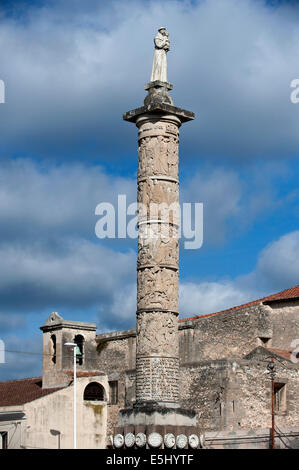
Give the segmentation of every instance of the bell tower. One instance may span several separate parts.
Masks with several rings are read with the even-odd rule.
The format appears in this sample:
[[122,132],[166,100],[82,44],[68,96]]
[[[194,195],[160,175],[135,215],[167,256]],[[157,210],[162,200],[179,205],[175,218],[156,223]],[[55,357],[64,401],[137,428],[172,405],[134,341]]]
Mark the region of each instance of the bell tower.
[[57,312],[52,312],[44,325],[40,328],[43,333],[43,369],[42,388],[54,388],[68,385],[72,379],[73,367],[73,355],[71,350],[64,344],[68,342],[73,342],[77,344],[76,352],[77,362],[77,371],[97,371],[96,358],[96,344],[95,340],[96,334],[96,323],[89,323],[64,320]]

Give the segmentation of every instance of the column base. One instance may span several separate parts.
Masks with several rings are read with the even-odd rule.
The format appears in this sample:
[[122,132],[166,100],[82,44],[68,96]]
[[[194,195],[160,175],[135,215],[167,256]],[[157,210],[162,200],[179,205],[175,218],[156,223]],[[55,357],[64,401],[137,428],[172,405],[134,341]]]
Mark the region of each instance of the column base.
[[195,449],[200,447],[201,442],[199,429],[196,425],[196,411],[177,407],[170,407],[162,406],[157,402],[136,404],[131,408],[120,410],[118,426],[114,429],[114,436],[109,437],[113,448],[128,448],[161,449],[165,448],[182,449]]

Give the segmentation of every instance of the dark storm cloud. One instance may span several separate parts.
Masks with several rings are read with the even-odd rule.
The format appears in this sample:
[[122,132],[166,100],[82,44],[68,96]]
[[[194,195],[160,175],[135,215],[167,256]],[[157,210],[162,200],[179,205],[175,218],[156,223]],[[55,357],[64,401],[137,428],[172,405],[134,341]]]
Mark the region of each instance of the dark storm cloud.
[[29,243],[35,241],[43,242],[65,236],[95,238],[95,207],[102,202],[109,202],[116,206],[118,194],[126,194],[128,204],[136,200],[136,186],[135,179],[115,176],[110,176],[100,167],[96,166],[90,167],[81,164],[53,166],[39,165],[28,159],[17,159],[0,162],[0,242],[12,242],[16,239],[24,245],[27,239]]
[[23,329],[26,325],[26,320],[24,315],[12,315],[10,312],[6,313],[0,312],[0,332],[1,332],[0,336],[10,330]]
[[2,309],[23,311],[40,310],[51,305],[69,306],[75,308],[87,308],[99,304],[108,304],[112,302],[114,293],[123,288],[131,281],[135,280],[135,267],[136,257],[134,251],[124,254],[103,248],[97,244],[84,240],[73,240],[69,239],[65,242],[61,241],[64,248],[63,255],[50,252],[34,241],[31,247],[24,247],[19,245],[1,246],[0,251],[1,262],[0,279],[0,293]]
[[[36,377],[41,375],[42,367],[42,339],[41,335],[35,335],[30,338],[20,340],[19,336],[11,335],[5,339],[5,350],[7,351],[5,354],[5,363],[0,364],[0,380],[8,380],[19,379],[27,377]],[[13,351],[19,351],[17,352],[11,352]]]
[[[118,194],[126,194],[128,203],[135,201],[136,193],[135,183],[129,178],[111,177],[98,167],[88,167],[81,165],[64,165],[46,168],[27,159],[2,162],[0,166],[0,299],[0,310],[10,313],[19,312],[37,312],[54,306],[77,309],[97,307],[106,307],[114,302],[114,296],[129,284],[135,281],[135,268],[136,258],[134,240],[123,247],[115,240],[105,243],[97,238],[95,232],[95,225],[99,217],[95,216],[95,207],[102,202],[110,202],[116,207]],[[7,316],[0,324],[7,330]]]
[[287,156],[297,151],[299,140],[297,129],[299,107],[290,102],[290,81],[298,75],[297,45],[299,41],[299,27],[291,7],[270,8],[260,1],[211,0],[193,5],[189,2],[159,1],[145,2],[71,2],[52,2],[48,8],[28,8],[28,20],[25,25],[12,18],[3,18],[1,24],[1,77],[6,83],[7,103],[1,107],[1,138],[3,149],[19,154],[40,153],[54,158],[62,155],[82,158],[123,159],[135,150],[135,129],[121,120],[122,113],[141,104],[144,95],[143,86],[149,79],[153,52],[152,39],[158,24],[165,22],[170,32],[172,44],[168,59],[169,65],[169,80],[175,82],[174,96],[177,104],[195,111],[198,119],[184,130],[182,149],[186,158],[191,155],[212,156],[216,158],[231,157],[243,160],[257,156],[272,157],[282,153]]

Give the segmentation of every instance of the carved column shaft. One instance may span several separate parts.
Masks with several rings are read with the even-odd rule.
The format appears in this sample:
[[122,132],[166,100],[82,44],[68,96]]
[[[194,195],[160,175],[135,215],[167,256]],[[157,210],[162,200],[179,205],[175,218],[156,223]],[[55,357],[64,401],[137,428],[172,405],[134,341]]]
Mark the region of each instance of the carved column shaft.
[[157,402],[166,406],[177,406],[179,401],[178,382],[179,361],[178,314],[179,246],[178,242],[179,210],[178,150],[180,119],[174,115],[162,114],[144,114],[135,121],[139,131],[138,198],[139,208],[138,216],[139,226],[137,273],[137,340],[136,363],[136,403]]

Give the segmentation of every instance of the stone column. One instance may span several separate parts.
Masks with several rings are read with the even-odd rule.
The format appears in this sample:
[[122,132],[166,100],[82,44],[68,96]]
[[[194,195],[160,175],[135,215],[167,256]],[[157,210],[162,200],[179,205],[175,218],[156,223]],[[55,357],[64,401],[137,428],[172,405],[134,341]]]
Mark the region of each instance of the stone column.
[[160,405],[175,407],[179,403],[178,382],[179,358],[178,353],[178,302],[179,248],[178,239],[179,217],[178,147],[180,120],[173,114],[149,114],[140,115],[136,121],[139,133],[138,193],[139,213],[139,227],[137,277],[137,318],[136,323],[137,333],[136,370],[136,405],[154,402]]
[[138,220],[139,226],[137,276],[137,312],[136,327],[137,339],[136,362],[136,403],[130,408],[120,410],[118,424],[111,439],[112,445],[117,448],[134,446],[138,448],[145,446],[153,448],[197,448],[199,444],[199,436],[196,424],[196,411],[181,408],[179,401],[179,353],[178,310],[179,252],[178,235],[180,218],[179,207],[178,155],[179,129],[182,123],[194,119],[194,113],[175,107],[169,91],[173,87],[168,83],[155,80],[144,87],[148,92],[143,106],[128,112],[122,117],[126,120],[135,123],[139,130],[138,139]]

